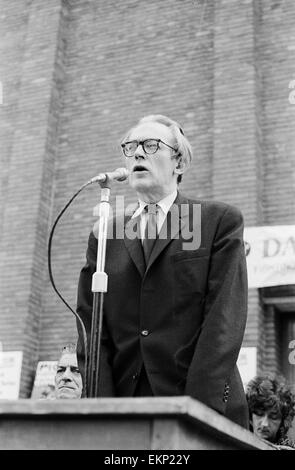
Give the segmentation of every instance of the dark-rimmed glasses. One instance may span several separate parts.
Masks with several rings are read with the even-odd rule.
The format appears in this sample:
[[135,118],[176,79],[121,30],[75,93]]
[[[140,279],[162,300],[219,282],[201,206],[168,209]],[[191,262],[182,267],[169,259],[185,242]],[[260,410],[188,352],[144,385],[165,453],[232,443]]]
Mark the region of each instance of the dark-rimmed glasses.
[[159,144],[161,143],[165,145],[175,151],[178,151],[175,148],[167,144],[160,139],[145,139],[147,140],[139,141],[136,140],[123,143],[121,145],[123,152],[126,157],[133,157],[139,145],[141,145],[144,151],[147,155],[155,154],[159,149]]

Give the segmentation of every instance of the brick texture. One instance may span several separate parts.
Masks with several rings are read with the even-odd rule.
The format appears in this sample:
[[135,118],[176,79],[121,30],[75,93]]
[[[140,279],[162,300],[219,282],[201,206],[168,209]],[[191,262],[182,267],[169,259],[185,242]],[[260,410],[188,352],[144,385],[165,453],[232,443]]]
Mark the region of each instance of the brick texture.
[[[39,351],[40,323],[45,282],[44,275],[46,268],[46,247],[54,174],[53,168],[55,151],[54,147],[55,115],[51,108],[54,93],[52,87],[55,70],[55,58],[60,19],[60,7],[59,2],[52,1],[48,7],[42,2],[35,1],[26,5],[26,15],[15,16],[16,4],[5,2],[1,11],[7,13],[9,33],[14,29],[17,35],[19,21],[21,26],[15,48],[21,47],[22,53],[13,49],[4,64],[7,68],[8,75],[4,74],[4,111],[8,116],[9,132],[7,136],[8,142],[3,156],[5,172],[2,178],[2,194],[4,195],[1,214],[0,267],[0,289],[1,306],[0,327],[3,350],[23,350],[23,363],[21,385],[21,396],[26,396],[31,389],[33,374],[37,363]],[[18,96],[14,96],[13,85],[8,79],[10,70],[16,62],[15,82]]]

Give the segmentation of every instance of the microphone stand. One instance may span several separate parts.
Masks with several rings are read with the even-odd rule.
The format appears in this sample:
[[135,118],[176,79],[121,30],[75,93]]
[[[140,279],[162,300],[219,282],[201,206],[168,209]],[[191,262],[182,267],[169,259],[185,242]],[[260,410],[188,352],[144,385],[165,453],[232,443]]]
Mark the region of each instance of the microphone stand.
[[106,246],[108,222],[110,205],[109,201],[111,180],[107,177],[105,182],[99,182],[101,189],[101,197],[99,207],[99,224],[98,235],[97,258],[96,271],[92,277],[93,306],[92,313],[91,338],[90,337],[89,357],[87,375],[87,398],[98,397],[99,367],[100,367],[100,349],[102,329],[103,319],[103,309],[104,293],[107,292],[108,277],[104,270],[105,266]]

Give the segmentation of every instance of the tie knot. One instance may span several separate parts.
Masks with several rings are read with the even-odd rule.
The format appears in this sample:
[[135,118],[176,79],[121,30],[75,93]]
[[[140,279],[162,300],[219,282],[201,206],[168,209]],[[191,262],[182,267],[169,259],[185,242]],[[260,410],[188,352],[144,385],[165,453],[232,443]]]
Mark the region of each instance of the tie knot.
[[151,214],[157,214],[159,208],[158,204],[153,203],[151,204],[147,204],[144,209],[146,213]]

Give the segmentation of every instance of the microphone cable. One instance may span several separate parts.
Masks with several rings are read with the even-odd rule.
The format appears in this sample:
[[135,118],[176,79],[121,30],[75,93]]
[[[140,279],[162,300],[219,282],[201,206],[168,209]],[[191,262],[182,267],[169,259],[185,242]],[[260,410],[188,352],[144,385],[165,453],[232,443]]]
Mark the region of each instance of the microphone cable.
[[92,184],[91,180],[82,185],[66,204],[57,216],[51,229],[48,241],[48,266],[49,278],[51,283],[54,290],[58,296],[70,311],[74,314],[80,325],[82,330],[84,346],[85,362],[85,393],[87,397],[87,379],[86,381],[88,366],[88,360],[87,356],[88,352],[88,348],[87,335],[84,323],[79,315],[68,303],[63,297],[57,288],[53,276],[51,262],[51,255],[52,241],[55,229],[60,219],[64,213],[73,201],[88,185]]

